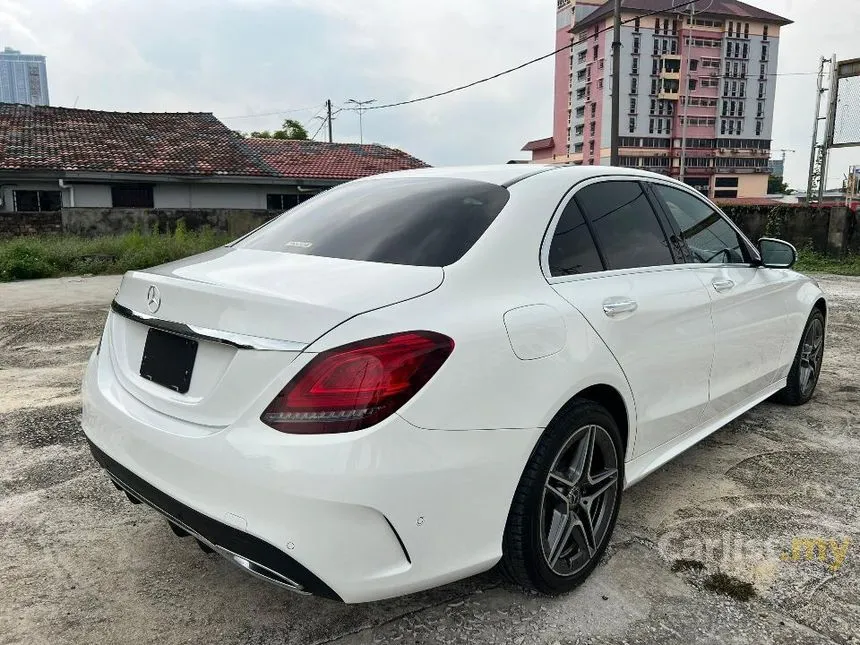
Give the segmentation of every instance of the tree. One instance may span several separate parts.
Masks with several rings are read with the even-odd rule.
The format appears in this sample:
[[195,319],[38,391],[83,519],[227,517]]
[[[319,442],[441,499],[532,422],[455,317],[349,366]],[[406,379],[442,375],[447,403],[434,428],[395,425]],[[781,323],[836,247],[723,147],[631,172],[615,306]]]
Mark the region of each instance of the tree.
[[271,132],[267,130],[251,132],[248,136],[255,138],[289,140],[308,140],[309,136],[307,131],[301,123],[292,119],[287,119],[283,122],[282,129]]
[[784,182],[782,177],[774,175],[770,175],[768,179],[767,194],[775,195],[776,194],[791,194],[791,191],[786,183]]

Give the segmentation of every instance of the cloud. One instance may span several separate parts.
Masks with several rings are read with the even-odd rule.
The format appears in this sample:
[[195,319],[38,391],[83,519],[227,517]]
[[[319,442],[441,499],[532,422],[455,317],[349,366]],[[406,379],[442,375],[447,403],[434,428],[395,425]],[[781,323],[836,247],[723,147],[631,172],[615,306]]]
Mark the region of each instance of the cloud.
[[[52,103],[99,109],[213,111],[235,130],[273,129],[288,115],[315,129],[317,109],[251,118],[226,118],[321,105],[330,97],[337,107],[350,98],[392,102],[429,94],[480,78],[549,52],[554,46],[556,4],[548,0],[439,0],[419,5],[393,0],[0,0],[0,44],[46,55]],[[553,66],[549,60],[472,89],[424,103],[365,113],[365,139],[401,147],[433,164],[501,162],[527,155],[518,151],[527,140],[551,135]],[[752,0],[752,4],[792,18],[796,23],[784,29],[780,47],[780,72],[814,71],[820,55],[856,56],[854,29],[860,22],[860,6],[843,0]],[[794,186],[805,184],[815,93],[814,76],[779,78],[773,147],[798,150],[787,158],[788,177]],[[336,140],[358,141],[358,115],[345,111],[339,113],[334,125]],[[842,175],[855,152],[835,153],[831,166],[834,179]]]

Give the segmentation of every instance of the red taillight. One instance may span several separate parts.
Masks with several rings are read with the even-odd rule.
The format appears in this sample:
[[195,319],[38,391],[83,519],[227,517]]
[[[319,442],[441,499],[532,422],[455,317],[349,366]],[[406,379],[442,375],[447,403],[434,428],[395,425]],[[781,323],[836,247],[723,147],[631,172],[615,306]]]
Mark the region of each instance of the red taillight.
[[453,339],[434,332],[416,331],[395,334],[354,343],[319,354],[287,385],[271,403],[261,417],[262,421],[274,429],[290,434],[322,434],[351,432],[372,426],[391,415],[420,390],[438,370],[454,349]]

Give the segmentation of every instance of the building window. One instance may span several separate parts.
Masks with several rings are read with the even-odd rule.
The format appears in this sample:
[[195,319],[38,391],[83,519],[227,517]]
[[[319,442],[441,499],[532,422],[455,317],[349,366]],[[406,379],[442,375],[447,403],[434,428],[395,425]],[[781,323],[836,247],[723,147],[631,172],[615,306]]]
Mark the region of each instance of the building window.
[[592,103],[591,106],[590,111],[591,109],[591,116],[593,119],[596,115],[596,103]]
[[749,51],[749,47],[747,43],[744,43],[742,49],[742,56],[744,59],[748,58]]
[[734,55],[736,58],[740,57],[740,43],[736,42],[734,44]]
[[277,211],[285,211],[292,208],[302,201],[301,196],[297,194],[267,194],[267,209]]
[[749,23],[745,23],[744,26],[744,38],[749,38],[749,33],[750,25]]
[[766,63],[762,63],[760,66],[760,78],[765,78],[767,74],[767,67]]
[[765,94],[765,84],[762,82],[759,83],[759,88],[758,97],[759,99],[763,99]]
[[744,115],[744,101],[739,101],[738,104],[738,116],[743,117]]
[[746,97],[745,96],[745,82],[740,82],[739,85],[739,96],[742,98]]
[[598,79],[598,89],[603,89],[603,79],[601,78],[602,79]]
[[726,133],[726,120],[724,119],[722,120],[721,121],[721,134],[725,135]]
[[697,59],[693,59],[689,61],[690,70],[693,71],[697,71],[699,62]]
[[634,133],[636,128],[636,119],[632,116],[629,120],[629,131],[630,133]]
[[661,23],[659,18],[655,19],[655,33],[659,34],[660,32],[660,27]]
[[21,212],[32,212],[59,211],[62,207],[62,196],[61,191],[23,190],[13,190],[14,210]]
[[631,80],[631,93],[636,94],[638,93],[638,78],[636,77],[632,77]]
[[604,69],[604,59],[600,59],[599,64],[599,69]]
[[650,94],[652,95],[656,95],[657,93],[657,83],[658,83],[657,79],[652,79],[651,84],[651,90]]
[[584,99],[585,95],[585,88],[581,88],[577,90],[576,95],[577,99],[580,100]]
[[640,29],[640,19],[641,18],[637,17],[634,20],[634,31],[639,33]]
[[111,186],[112,200],[113,207],[124,208],[154,208],[153,191],[153,185],[123,184]]
[[763,127],[763,123],[761,120],[757,120],[756,122],[755,133],[756,131],[756,136],[761,136],[762,134]]
[[638,54],[640,53],[640,49],[641,41],[640,37],[638,35],[633,37],[633,54]]
[[671,42],[670,53],[674,55],[678,53],[678,41],[673,39]]
[[757,118],[759,118],[763,117],[764,113],[764,102],[760,101],[757,104]]
[[632,60],[632,74],[637,75],[639,74],[639,58],[637,57],[633,57]]
[[733,66],[733,76],[737,77],[739,73],[739,63],[734,61]]
[[575,128],[575,135],[578,136],[582,136],[584,133],[584,125],[577,125]]
[[649,121],[649,133],[654,133],[655,127],[655,119],[651,118]]
[[734,22],[730,21],[729,20],[727,31],[728,37],[733,37],[734,26]]
[[737,198],[738,194],[738,190],[715,190],[714,195],[715,199],[724,198]]
[[579,51],[577,59],[579,63],[584,63],[586,60],[587,56],[587,52],[588,51],[584,50],[580,52]]
[[768,39],[768,29],[769,29],[768,25],[764,25],[763,28],[763,40],[767,41]]
[[766,61],[768,57],[768,46],[763,44],[762,46],[761,55],[761,59],[762,61]]
[[659,43],[660,43],[659,39],[655,38],[654,37],[653,44],[653,55],[656,55],[655,56],[659,54]]
[[631,114],[635,114],[637,110],[637,100],[635,97],[631,97],[630,100],[629,107],[629,111]]
[[590,124],[589,129],[590,136],[594,136],[596,131],[596,124],[593,120]]
[[663,39],[662,42],[662,54],[667,54],[668,52],[668,45],[669,41],[667,39]]
[[689,90],[694,91],[697,89],[697,80],[693,78],[689,78],[688,81],[689,86]]
[[658,68],[659,63],[658,59],[654,58],[653,60],[652,58],[652,75],[657,75],[659,71],[659,66]]

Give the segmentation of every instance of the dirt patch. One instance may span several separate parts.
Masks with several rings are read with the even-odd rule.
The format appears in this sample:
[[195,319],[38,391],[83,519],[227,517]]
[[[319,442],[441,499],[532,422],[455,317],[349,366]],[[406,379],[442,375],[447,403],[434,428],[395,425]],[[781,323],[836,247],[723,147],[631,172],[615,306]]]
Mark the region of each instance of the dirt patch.
[[719,572],[707,576],[704,582],[704,588],[710,591],[724,595],[734,599],[746,602],[755,597],[755,590],[752,584],[738,579],[723,573]]
[[85,445],[86,440],[80,427],[80,406],[67,404],[23,410],[0,415],[0,440],[10,441],[16,445],[34,449],[57,445]]

